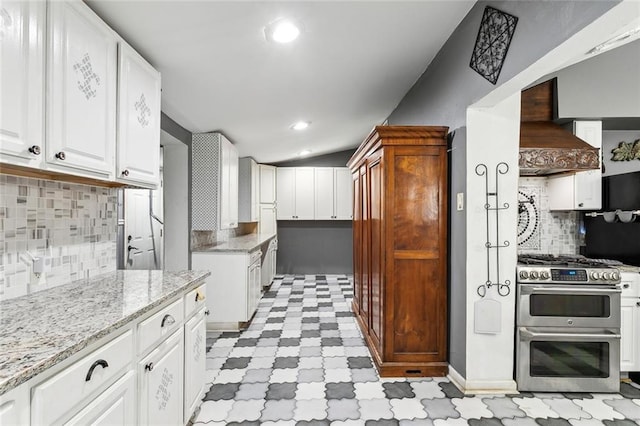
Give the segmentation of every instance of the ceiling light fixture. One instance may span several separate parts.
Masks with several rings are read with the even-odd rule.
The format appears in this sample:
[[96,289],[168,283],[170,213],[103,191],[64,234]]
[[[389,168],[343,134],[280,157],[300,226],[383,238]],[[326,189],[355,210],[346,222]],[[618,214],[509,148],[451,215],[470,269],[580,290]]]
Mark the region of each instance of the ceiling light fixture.
[[610,49],[624,41],[640,33],[640,26],[633,29],[628,31],[627,31],[604,42],[596,46],[587,52],[587,54],[596,54]]
[[288,19],[280,18],[268,24],[264,29],[267,40],[279,43],[288,43],[298,38],[301,32],[301,27],[297,22]]
[[299,151],[298,156],[304,156],[308,155],[313,151],[309,150],[304,150],[300,152]]
[[310,123],[309,121],[298,121],[291,126],[291,129],[301,131],[299,130],[303,130],[309,127]]

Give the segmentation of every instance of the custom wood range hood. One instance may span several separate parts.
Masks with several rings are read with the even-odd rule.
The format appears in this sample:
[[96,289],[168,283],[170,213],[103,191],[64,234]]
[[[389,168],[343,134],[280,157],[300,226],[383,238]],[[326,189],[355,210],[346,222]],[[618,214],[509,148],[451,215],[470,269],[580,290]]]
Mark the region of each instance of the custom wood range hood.
[[599,168],[599,149],[592,146],[563,128],[552,121],[556,116],[556,79],[554,78],[523,91],[521,95],[521,115],[519,165],[521,176],[538,176],[562,173],[571,173]]

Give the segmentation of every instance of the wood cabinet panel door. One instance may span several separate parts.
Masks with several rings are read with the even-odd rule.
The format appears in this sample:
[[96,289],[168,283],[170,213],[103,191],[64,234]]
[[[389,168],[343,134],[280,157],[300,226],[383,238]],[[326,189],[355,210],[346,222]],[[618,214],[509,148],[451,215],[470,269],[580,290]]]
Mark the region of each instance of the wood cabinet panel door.
[[368,233],[370,219],[369,214],[369,184],[366,166],[362,166],[360,173],[361,186],[363,195],[361,208],[362,210],[362,222],[360,251],[361,259],[361,281],[360,308],[360,315],[367,328],[370,328],[369,305],[370,304],[369,295],[369,231]]
[[370,239],[369,243],[370,259],[370,296],[371,311],[370,318],[370,335],[379,352],[383,350],[382,345],[384,326],[384,236],[384,177],[381,151],[368,160],[369,192],[369,221]]
[[361,257],[362,249],[361,245],[362,225],[362,206],[361,185],[360,172],[357,171],[352,174],[353,196],[354,194],[353,205],[353,242],[354,247],[353,252],[354,284],[353,307],[353,312],[356,313],[360,311],[362,288],[362,270]]
[[445,358],[446,312],[446,236],[441,230],[446,229],[446,171],[446,154],[444,148],[430,147],[395,147],[391,172],[387,178],[387,192],[393,213],[393,224],[387,228],[387,239],[393,243],[388,246],[387,276],[389,280],[390,292],[393,296],[392,306],[387,310],[388,340],[391,344],[385,348],[385,355],[395,361],[413,361],[417,355],[424,361],[437,361]]

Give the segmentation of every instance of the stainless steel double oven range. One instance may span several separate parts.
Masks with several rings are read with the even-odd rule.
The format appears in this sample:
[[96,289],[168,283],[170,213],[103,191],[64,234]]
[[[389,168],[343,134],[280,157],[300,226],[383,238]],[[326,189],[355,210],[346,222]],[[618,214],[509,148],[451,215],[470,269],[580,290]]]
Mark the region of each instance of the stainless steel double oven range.
[[618,392],[620,384],[620,275],[618,270],[604,263],[577,256],[522,255],[518,257],[517,275],[516,378],[519,390],[528,391],[587,392]]

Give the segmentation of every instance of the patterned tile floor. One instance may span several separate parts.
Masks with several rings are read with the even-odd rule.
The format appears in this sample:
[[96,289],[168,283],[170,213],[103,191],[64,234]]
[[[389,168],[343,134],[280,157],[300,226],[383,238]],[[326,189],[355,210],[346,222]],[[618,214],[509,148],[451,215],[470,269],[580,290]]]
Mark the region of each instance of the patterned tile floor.
[[279,276],[263,296],[251,326],[244,332],[215,333],[208,335],[207,382],[211,384],[194,424],[223,425],[407,425],[549,425],[595,426],[600,425],[640,425],[640,387],[623,384],[621,394],[589,394],[527,393],[509,396],[464,396],[446,378],[406,379],[379,379],[350,308],[350,302],[353,292],[349,279],[343,275]]

